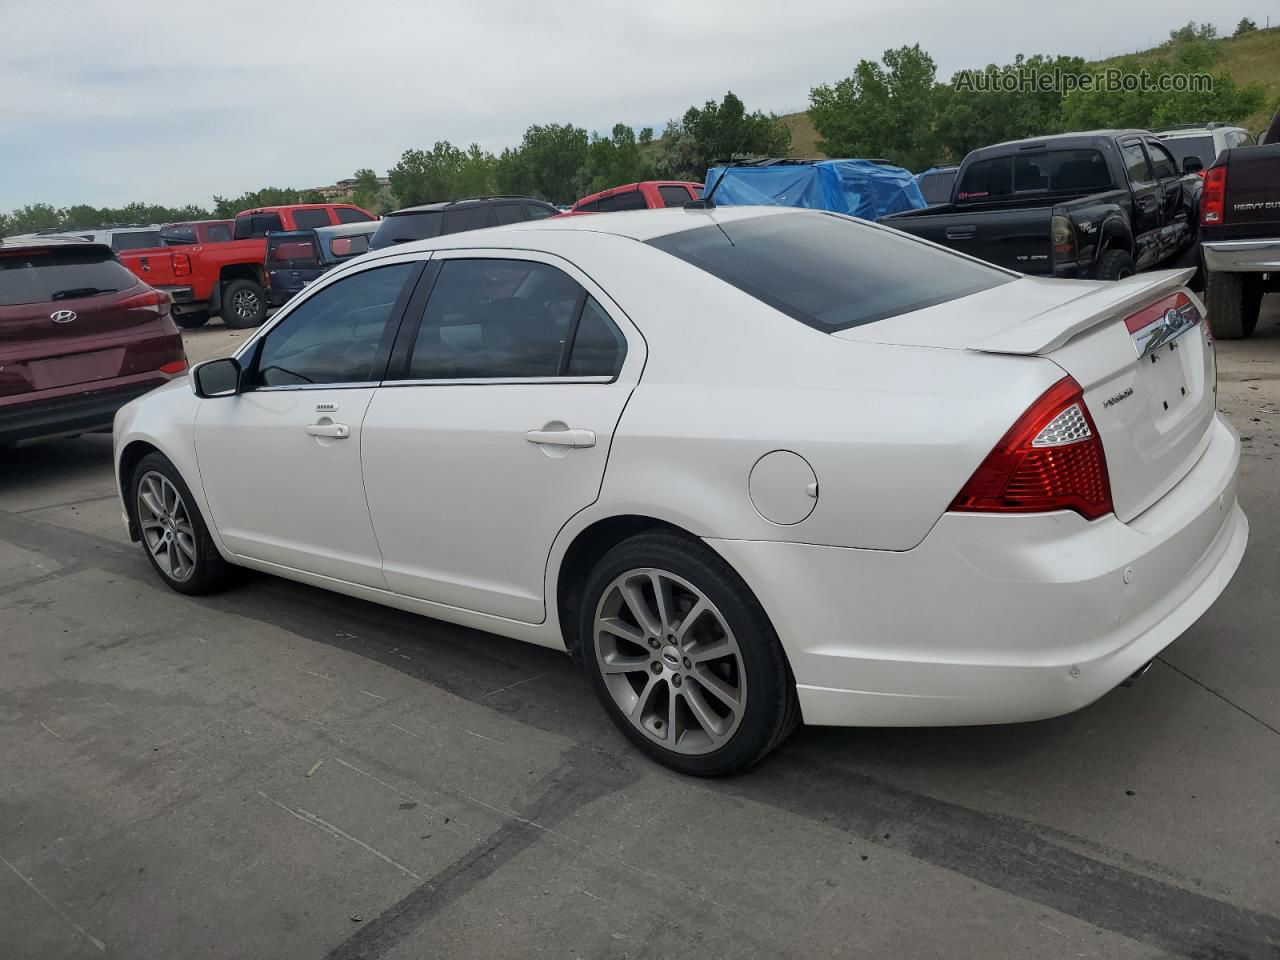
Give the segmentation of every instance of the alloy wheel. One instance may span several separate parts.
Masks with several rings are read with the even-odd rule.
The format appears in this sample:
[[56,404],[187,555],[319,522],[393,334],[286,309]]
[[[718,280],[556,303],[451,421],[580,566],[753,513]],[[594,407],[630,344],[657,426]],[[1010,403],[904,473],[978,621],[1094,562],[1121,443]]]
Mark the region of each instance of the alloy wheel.
[[723,615],[703,592],[683,578],[655,567],[630,570],[611,582],[602,595],[594,619],[594,647],[597,665],[612,699],[629,723],[653,742],[679,754],[694,755],[710,753],[726,745],[740,726],[746,705],[747,685],[741,650]]
[[137,513],[143,539],[148,550],[159,568],[172,579],[180,582],[188,580],[195,570],[196,550],[194,531],[184,500],[174,484],[164,474],[150,470],[140,478],[137,488]]
[[233,310],[238,318],[247,320],[256,316],[259,308],[259,298],[253,290],[237,290],[233,298],[232,305]]

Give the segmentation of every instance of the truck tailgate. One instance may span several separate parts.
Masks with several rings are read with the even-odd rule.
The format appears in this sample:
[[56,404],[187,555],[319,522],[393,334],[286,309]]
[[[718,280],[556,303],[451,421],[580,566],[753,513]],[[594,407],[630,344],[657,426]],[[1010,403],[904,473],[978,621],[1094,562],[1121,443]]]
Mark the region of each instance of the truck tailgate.
[[945,212],[898,215],[883,219],[881,223],[983,260],[1028,274],[1051,275],[1053,270],[1051,231],[1052,206],[1021,206],[1010,209],[966,208],[953,206]]

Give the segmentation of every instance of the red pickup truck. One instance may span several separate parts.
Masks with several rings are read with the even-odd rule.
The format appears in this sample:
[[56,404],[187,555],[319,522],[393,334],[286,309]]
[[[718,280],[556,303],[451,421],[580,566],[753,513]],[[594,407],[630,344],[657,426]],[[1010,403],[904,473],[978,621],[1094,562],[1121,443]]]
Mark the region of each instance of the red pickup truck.
[[219,313],[226,325],[238,328],[255,327],[266,318],[267,300],[264,267],[267,234],[344,223],[372,221],[377,217],[351,204],[298,204],[250,209],[236,215],[229,236],[223,220],[170,225],[160,232],[164,247],[124,252],[119,258],[128,269],[151,286],[169,293],[173,301],[173,315],[179,326],[190,329],[204,325],[212,314]]
[[639,209],[669,207],[680,207],[701,195],[703,183],[672,181],[645,181],[611,188],[580,199],[573,204],[567,215]]

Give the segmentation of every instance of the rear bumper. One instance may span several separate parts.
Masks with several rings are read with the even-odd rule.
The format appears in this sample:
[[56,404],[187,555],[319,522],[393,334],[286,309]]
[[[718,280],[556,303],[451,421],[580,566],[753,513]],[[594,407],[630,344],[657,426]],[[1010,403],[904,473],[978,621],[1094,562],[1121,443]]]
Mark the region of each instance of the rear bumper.
[[193,289],[191,286],[179,286],[157,285],[155,288],[169,294],[175,305],[189,305],[195,303]]
[[1280,237],[1268,239],[1206,241],[1201,244],[1206,268],[1210,271],[1231,273],[1242,272],[1263,272],[1280,271]]
[[117,410],[130,401],[169,381],[170,377],[153,372],[94,384],[54,390],[6,399],[10,402],[0,402],[0,441],[13,442],[109,429]]
[[707,541],[746,578],[769,614],[788,654],[806,723],[824,725],[911,726],[1003,723],[1048,718],[1083,707],[1115,687],[1191,626],[1224,589],[1239,564],[1248,538],[1248,523],[1234,496],[1240,444],[1234,430],[1218,415],[1207,450],[1188,474],[1161,500],[1126,525],[1113,516],[1089,523],[1072,512],[1018,516],[946,514],[916,549],[894,552],[757,541]]

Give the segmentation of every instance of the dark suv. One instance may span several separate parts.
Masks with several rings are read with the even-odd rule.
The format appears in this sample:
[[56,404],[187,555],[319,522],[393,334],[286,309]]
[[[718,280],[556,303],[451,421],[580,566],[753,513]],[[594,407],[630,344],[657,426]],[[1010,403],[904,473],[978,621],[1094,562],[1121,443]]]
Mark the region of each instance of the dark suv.
[[554,206],[535,199],[519,196],[499,196],[467,199],[411,206],[391,213],[384,217],[370,243],[371,251],[392,245],[470,230],[555,216],[561,213]]
[[185,372],[187,367],[182,338],[170,314],[170,296],[147,285],[123,266],[107,245],[59,236],[0,241],[0,448],[20,440],[110,429],[115,412],[127,402]]

